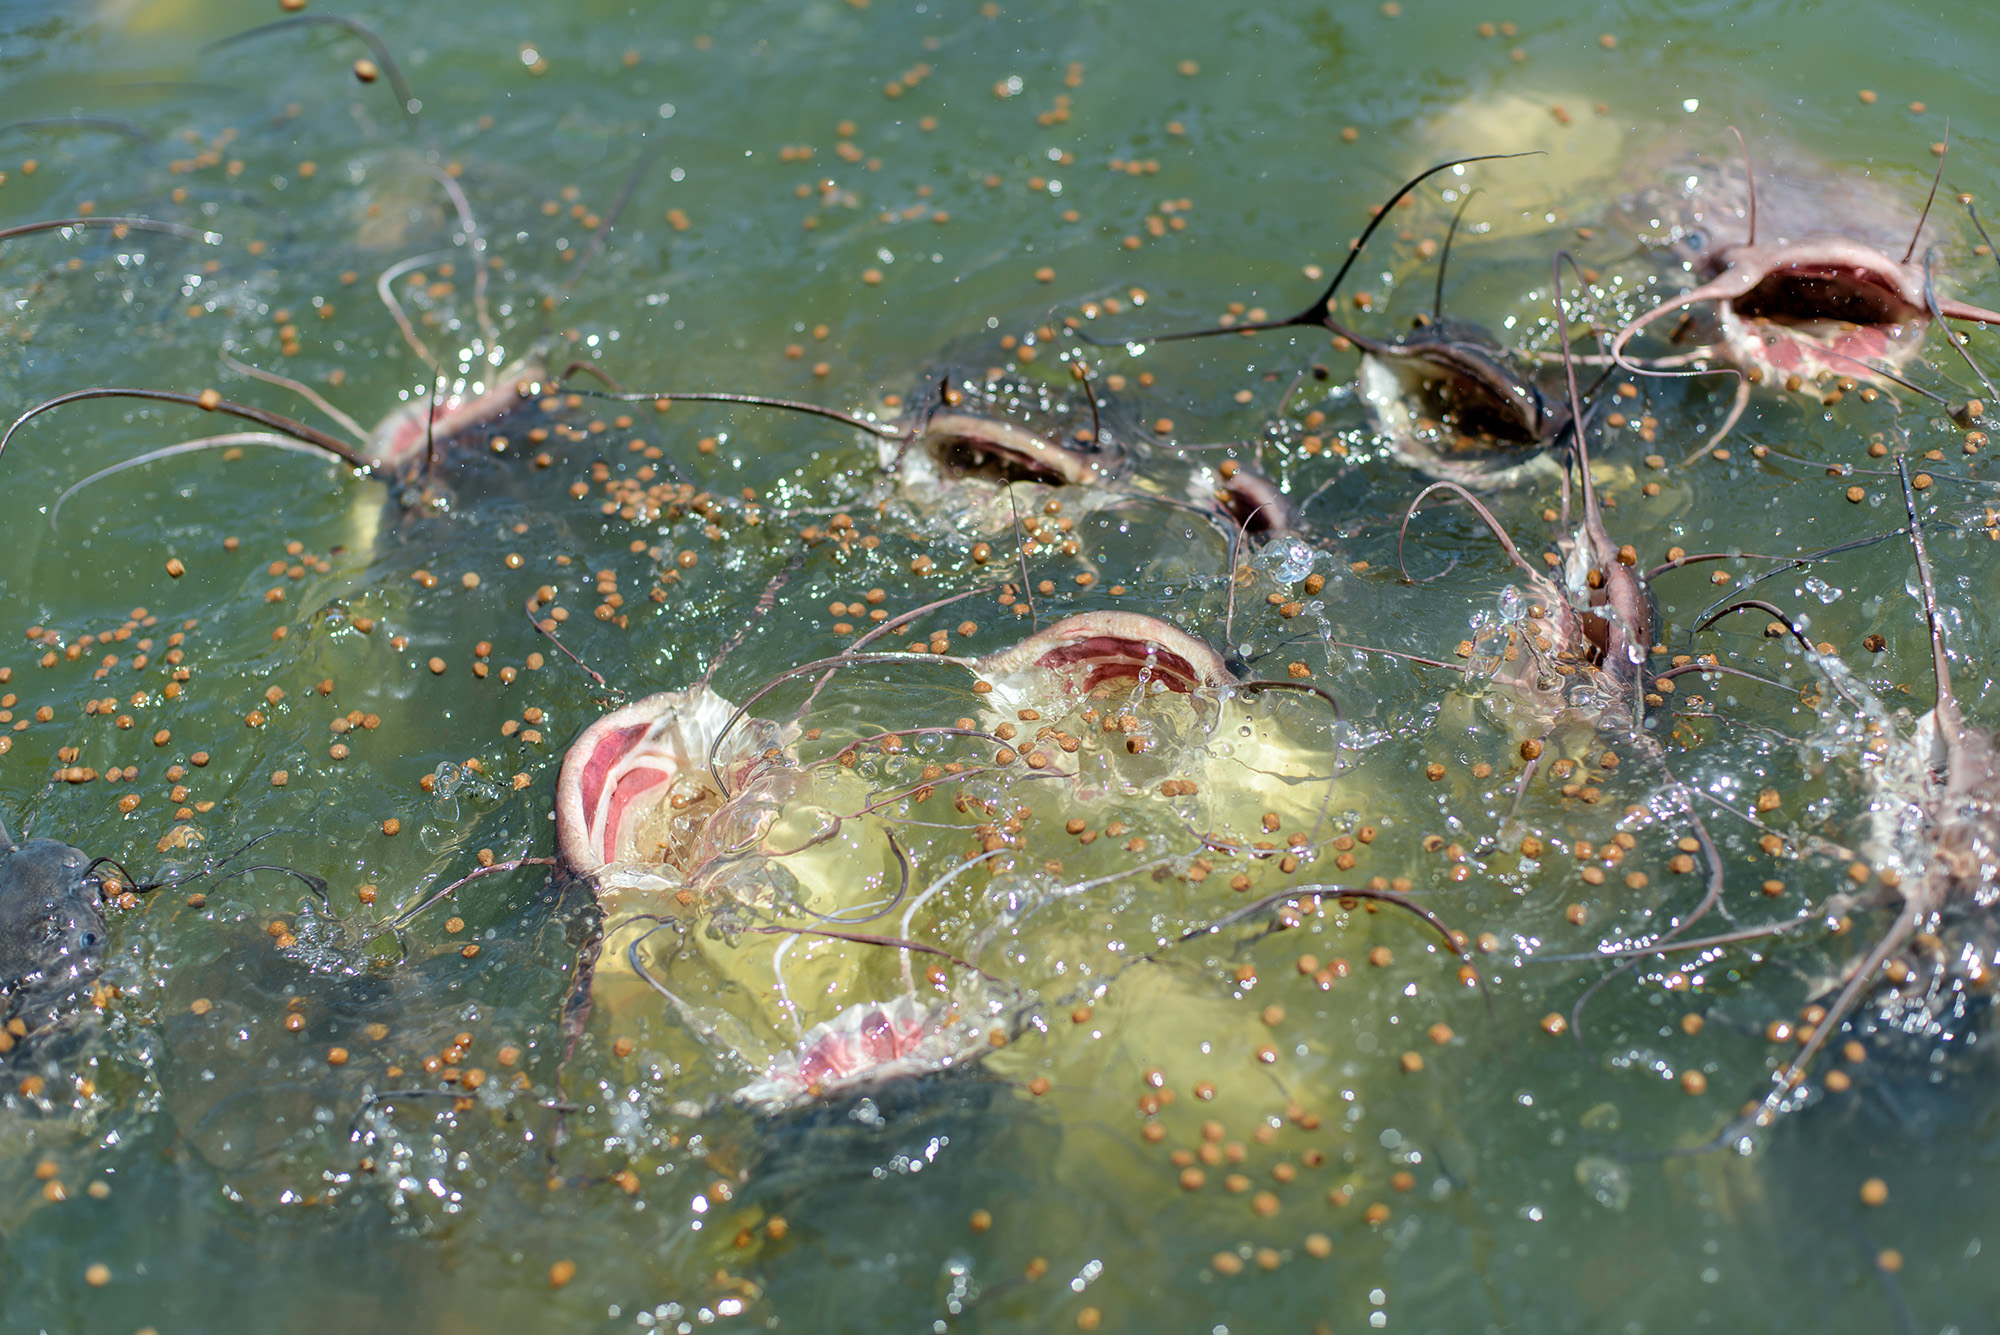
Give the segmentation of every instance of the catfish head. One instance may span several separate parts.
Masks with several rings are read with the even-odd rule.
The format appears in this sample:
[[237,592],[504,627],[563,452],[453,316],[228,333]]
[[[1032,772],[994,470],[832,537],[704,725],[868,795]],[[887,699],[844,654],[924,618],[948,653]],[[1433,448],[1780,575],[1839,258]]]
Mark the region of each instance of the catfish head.
[[877,431],[879,459],[905,501],[922,516],[985,535],[1006,531],[1020,514],[1040,507],[1045,492],[1061,491],[1073,498],[1071,510],[1095,509],[1119,496],[1129,461],[1127,452],[1111,438],[1091,400],[1088,430],[1078,425],[1074,405],[1059,402],[1037,386],[997,386],[941,374],[930,379],[934,388],[888,432]]
[[1810,389],[1827,374],[1885,385],[1895,378],[1870,370],[1873,362],[1894,371],[1916,355],[1931,318],[2000,323],[2000,313],[1935,294],[1928,274],[1925,232],[1929,202],[1911,225],[1909,207],[1869,176],[1834,171],[1781,149],[1767,170],[1702,163],[1667,173],[1674,185],[1642,192],[1624,211],[1650,225],[1659,242],[1696,279],[1696,286],[1628,323],[1614,338],[1612,354],[1622,362],[1625,347],[1640,331],[1673,314],[1712,306],[1718,352],[1753,381],[1773,380],[1792,390]]
[[978,660],[980,676],[994,683],[996,693],[1035,695],[1053,678],[1062,694],[1090,695],[1113,688],[1153,685],[1183,695],[1236,680],[1214,648],[1157,618],[1120,611],[1094,611],[1063,618],[1017,644]]
[[1429,476],[1483,487],[1506,486],[1526,480],[1533,461],[1569,426],[1570,412],[1560,399],[1547,397],[1506,348],[1478,325],[1454,319],[1434,318],[1417,321],[1411,333],[1397,340],[1377,340],[1340,327],[1339,332],[1362,350],[1358,381],[1395,458]]

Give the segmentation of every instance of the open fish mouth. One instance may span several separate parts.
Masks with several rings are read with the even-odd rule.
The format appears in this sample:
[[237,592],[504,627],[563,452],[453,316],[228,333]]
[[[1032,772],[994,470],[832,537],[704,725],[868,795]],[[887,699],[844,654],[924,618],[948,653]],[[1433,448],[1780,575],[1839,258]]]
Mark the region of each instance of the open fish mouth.
[[1050,486],[1078,486],[1106,482],[1107,474],[1091,454],[1053,440],[1020,425],[976,414],[948,412],[931,416],[916,441],[918,447],[930,451],[945,478],[978,478],[1002,484],[1032,483]]
[[594,1002],[612,1010],[665,1003],[709,1055],[750,1078],[725,1098],[766,1114],[888,1081],[944,1070],[975,1059],[992,1044],[988,1032],[967,1016],[989,1010],[895,988],[879,946],[797,932],[844,923],[869,882],[852,874],[857,861],[886,851],[854,821],[854,837],[800,835],[791,818],[822,812],[806,775],[769,755],[789,741],[789,730],[739,713],[725,698],[704,687],[649,696],[606,715],[584,731],[566,754],[557,792],[558,847],[565,866],[592,880],[608,917],[602,945],[579,978]]
[[539,348],[497,371],[489,385],[476,394],[456,393],[434,401],[428,398],[404,405],[387,415],[370,434],[366,446],[366,455],[387,475],[398,477],[420,472],[433,452],[441,456],[468,434],[499,421],[520,407],[549,375]]
[[1170,691],[1183,694],[1235,681],[1219,654],[1207,644],[1157,618],[1134,613],[1099,611],[1075,615],[1054,623],[1015,646],[979,660],[979,670],[988,677],[1009,677],[1028,672],[1062,674],[1067,690],[1086,695],[1120,683],[1156,683]]
[[888,1002],[860,1002],[808,1030],[794,1050],[775,1059],[761,1078],[737,1090],[736,1101],[763,1113],[777,1112],[815,1100],[852,1093],[895,1080],[936,1073],[968,1063],[988,1050],[992,1042],[982,1031],[951,1008],[929,1007],[907,993]]
[[[1771,248],[1770,260],[1754,254],[1738,260],[1763,273],[1751,287],[1718,303],[1724,339],[1733,361],[1775,377],[1809,379],[1824,371],[1866,381],[1887,383],[1871,371],[1869,363],[1901,364],[1917,351],[1929,320],[1921,277],[1865,246],[1837,242]],[[1976,314],[1976,309],[1940,302],[1947,315]]]
[[1362,358],[1358,374],[1360,389],[1397,459],[1428,475],[1477,482],[1489,481],[1485,474],[1516,468],[1535,457],[1554,434],[1551,414],[1538,392],[1522,387],[1518,401],[1506,401],[1477,379],[1453,373],[1416,358],[1384,358],[1369,354]]
[[1761,243],[1751,238],[1719,246],[1694,261],[1701,284],[1627,323],[1613,340],[1611,354],[1622,362],[1625,346],[1638,331],[1674,313],[1714,302],[1729,360],[1748,371],[1778,375],[1790,389],[1822,371],[1879,383],[1887,378],[1871,373],[1870,361],[1901,363],[1914,354],[1932,317],[2000,324],[2000,313],[1935,294],[1926,259],[1919,256],[1916,239],[1900,261],[1865,241],[1823,231],[1823,224],[1793,233],[1807,238]]
[[1409,402],[1405,415],[1435,418],[1433,425],[1451,433],[1459,449],[1513,450],[1546,444],[1568,424],[1568,410],[1550,404],[1536,385],[1513,367],[1498,343],[1485,331],[1462,321],[1447,319],[1428,322],[1403,341],[1365,347],[1360,372],[1364,395],[1381,415],[1384,397],[1398,392]]
[[1214,513],[1253,539],[1275,538],[1295,531],[1300,521],[1297,507],[1271,478],[1233,462],[1219,470],[1197,469],[1190,479],[1190,497],[1198,506]]
[[1889,260],[1855,246],[1839,248],[1852,254],[1817,259],[1806,246],[1804,254],[1772,266],[1759,283],[1731,303],[1739,315],[1788,323],[1811,320],[1842,321],[1859,325],[1894,325],[1925,319],[1926,310],[1906,299],[1893,278]]
[[[709,768],[709,756],[737,711],[727,700],[705,688],[652,695],[608,714],[586,729],[566,753],[556,789],[557,847],[564,864],[578,876],[593,876],[617,865],[687,864],[700,839],[702,825],[720,801]],[[739,771],[760,756],[771,726],[747,719],[721,761],[725,773]]]

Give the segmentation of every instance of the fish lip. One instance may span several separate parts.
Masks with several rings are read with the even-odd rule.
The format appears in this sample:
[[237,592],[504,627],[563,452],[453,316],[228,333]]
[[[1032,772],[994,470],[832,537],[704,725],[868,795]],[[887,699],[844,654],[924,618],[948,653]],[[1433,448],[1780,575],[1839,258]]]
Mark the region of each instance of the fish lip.
[[[1836,237],[1771,245],[1726,247],[1717,253],[1717,276],[1739,268],[1756,275],[1754,283],[1728,300],[1741,315],[1785,324],[1834,319],[1880,327],[1923,323],[1930,318],[1923,294],[1921,269],[1908,263],[1898,263],[1866,244]],[[1879,294],[1887,297],[1882,318],[1861,321],[1842,314],[1807,315],[1759,315],[1750,299],[1773,285],[1801,279],[1845,286],[1861,295]]]
[[1272,479],[1257,470],[1242,466],[1226,480],[1207,470],[1198,471],[1193,480],[1196,501],[1209,507],[1254,538],[1270,538],[1292,533],[1298,524],[1297,508]]
[[1104,610],[1075,614],[1054,623],[1016,645],[977,660],[981,675],[1008,675],[1036,669],[1070,677],[1069,669],[1078,663],[1085,666],[1082,693],[1087,694],[1110,681],[1136,680],[1142,672],[1180,694],[1237,681],[1214,648],[1158,618],[1130,612]]
[[526,386],[547,380],[547,368],[542,349],[538,348],[495,372],[487,390],[476,397],[451,399],[433,409],[430,399],[408,403],[386,415],[370,434],[364,454],[380,470],[398,476],[420,468],[432,443],[441,449],[462,434],[506,416],[526,400]]
[[[1487,430],[1493,453],[1544,446],[1568,425],[1568,408],[1551,405],[1538,386],[1525,376],[1513,374],[1494,344],[1493,352],[1454,339],[1449,342],[1434,341],[1395,353],[1365,352],[1363,360],[1377,366],[1400,385],[1406,398],[1424,389],[1426,368],[1476,390],[1477,419],[1467,423],[1467,429],[1505,427],[1505,431]],[[1438,355],[1443,348],[1452,349],[1453,356]]]
[[964,477],[971,471],[954,464],[958,452],[991,454],[1014,465],[1027,476],[1017,479],[1053,486],[1081,486],[1108,481],[1109,475],[1094,456],[1048,438],[1035,431],[1003,419],[971,413],[940,410],[924,421],[915,441],[932,453],[941,471],[955,477]]
[[[1679,302],[1690,306],[1697,300],[1715,300],[1732,360],[1775,373],[1819,371],[1820,365],[1782,365],[1777,357],[1764,352],[1759,329],[1781,330],[1787,343],[1804,344],[1808,355],[1820,354],[1824,368],[1871,383],[1884,383],[1863,358],[1841,350],[1839,342],[1867,331],[1883,338],[1886,347],[1871,354],[1898,362],[1914,354],[1932,317],[1923,265],[1897,261],[1863,243],[1836,236],[1765,245],[1740,244],[1719,249],[1706,281]],[[1941,297],[1936,306],[1944,318],[2000,322],[2000,314]],[[1784,298],[1797,295],[1802,283],[1833,290],[1822,295],[1823,308],[1815,311],[1808,302],[1785,308]],[[1827,299],[1844,294],[1844,302]]]
[[773,1061],[763,1076],[735,1092],[735,1101],[766,1115],[967,1064],[989,1051],[991,1044],[982,1032],[905,993],[888,1001],[859,1002],[809,1029],[794,1048]]
[[556,795],[557,853],[575,876],[591,876],[629,858],[621,840],[628,817],[646,808],[648,799],[673,788],[687,774],[706,771],[707,754],[736,708],[703,686],[690,691],[657,693],[605,714],[585,729],[567,751],[558,778]]

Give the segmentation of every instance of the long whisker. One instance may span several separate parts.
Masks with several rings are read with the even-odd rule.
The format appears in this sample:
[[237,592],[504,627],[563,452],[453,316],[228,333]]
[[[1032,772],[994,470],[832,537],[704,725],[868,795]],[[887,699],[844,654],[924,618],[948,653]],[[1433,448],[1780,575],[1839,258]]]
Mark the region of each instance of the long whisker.
[[558,859],[551,857],[527,857],[475,868],[465,876],[435,891],[420,902],[388,922],[387,927],[398,930],[405,927],[426,909],[474,881],[487,876],[513,871],[528,866],[557,866]]
[[1290,327],[1322,325],[1331,318],[1336,294],[1367,242],[1381,225],[1391,217],[1394,209],[1424,181],[1441,172],[1475,163],[1538,155],[1539,151],[1530,153],[1495,154],[1479,155],[1442,162],[1424,171],[1401,186],[1370,220],[1360,235],[1351,245],[1344,261],[1321,296],[1296,315],[1283,319],[1214,327],[1127,340],[1133,343],[1154,343],[1180,341],[1232,333],[1247,333]]
[[1924,294],[1927,307],[1949,342],[1984,386],[1990,399],[2000,399],[2000,390],[1996,390],[1993,383],[1969,354],[1964,337],[1945,323],[1935,292],[1932,268],[1933,252],[1927,250],[1924,262]]
[[1240,543],[1247,534],[1248,519],[1241,528],[1235,525],[1230,525],[1227,576],[1228,588],[1226,597],[1224,645],[1233,652],[1234,639],[1233,630],[1233,619],[1238,581],[1237,576],[1240,557]]
[[1950,676],[1931,565],[1919,522],[1915,495],[1908,472],[1906,455],[1898,455],[1898,466],[1910,521],[1910,531],[1918,568],[1927,624],[1932,648],[1938,733],[1949,748],[1963,733],[1963,724]]
[[62,493],[51,508],[49,518],[51,529],[56,528],[61,510],[68,500],[91,485],[120,473],[169,458],[213,449],[252,445],[265,446],[324,460],[324,452],[321,447],[274,434],[259,432],[241,432],[201,438],[154,450],[106,467],[73,484]]
[[1730,408],[1716,433],[1706,439],[1681,461],[1680,468],[1686,468],[1718,448],[1722,440],[1729,435],[1747,410],[1751,392],[1751,383],[1747,376],[1739,375]]
[[450,174],[433,163],[426,162],[424,166],[445,191],[452,202],[465,235],[465,246],[471,252],[474,271],[474,307],[481,335],[489,347],[497,343],[498,331],[491,318],[487,300],[488,267],[485,261],[486,244],[479,228],[469,200],[464,191]]
[[859,944],[892,947],[904,953],[915,952],[940,957],[992,983],[1004,984],[1005,980],[952,953],[944,948],[902,937],[894,937],[832,929],[768,925],[757,925],[743,929],[746,933],[761,935],[790,934],[819,937]]
[[421,123],[418,112],[420,106],[391,51],[380,36],[356,20],[338,15],[298,15],[271,22],[219,40],[203,48],[204,53],[219,50],[265,35],[301,26],[334,26],[349,32],[366,44],[380,63],[399,99],[399,104],[413,125]]
[[[1573,358],[1565,357],[1563,364],[1567,397],[1571,412],[1570,428],[1574,444],[1583,503],[1583,517],[1593,543],[1608,551],[1611,546],[1603,528],[1589,463],[1586,437],[1588,424],[1578,387]],[[1567,262],[1581,285],[1585,281],[1572,256],[1565,250],[1557,252],[1552,267],[1552,285],[1560,349],[1568,350],[1570,344],[1567,314],[1563,302],[1561,279],[1562,265]]]
[[172,391],[122,387],[95,387],[62,394],[34,406],[22,413],[0,436],[0,454],[4,452],[15,433],[31,419],[60,406],[80,401],[110,398],[132,398],[175,403],[249,420],[318,447],[360,470],[369,470],[373,464],[352,446],[335,437],[280,414],[207,395],[199,396]]
[[799,1017],[798,1006],[792,999],[783,977],[783,957],[800,938],[794,932],[773,951],[771,966],[775,981],[775,989],[779,1006],[792,1021],[795,1038],[803,1043],[804,1027]]
[[357,441],[365,446],[369,439],[369,433],[351,416],[328,401],[309,385],[281,374],[263,369],[237,359],[225,348],[218,353],[219,360],[226,366],[237,372],[296,393],[334,420],[353,435]]
[[[1720,855],[1698,813],[1690,809],[1689,815],[1695,834],[1708,866],[1708,877],[1703,897],[1692,912],[1660,936],[1654,944],[1656,949],[1667,944],[1684,933],[1720,903],[1724,891],[1725,871]],[[1634,965],[1630,961],[1606,975],[1584,991],[1572,1008],[1571,1029],[1577,1045],[1586,1052],[1590,1050],[1583,1037],[1581,1020],[1584,1008],[1595,994]],[[1666,776],[1677,788],[1686,789],[1669,771]]]
[[[1742,581],[1736,592],[1740,592],[1769,579],[1806,568],[1812,564],[1852,550],[1864,549],[1904,534],[1908,530],[1900,527],[1885,533],[1852,540],[1792,557],[1758,556],[1744,555],[1750,559],[1768,559],[1782,561],[1781,565],[1750,576]],[[1720,553],[1684,558],[1678,562],[1669,562],[1648,572],[1649,580],[1659,573],[1701,560],[1731,559],[1731,554]],[[1735,594],[1731,594],[1719,599],[1696,615],[1705,617]],[[1893,470],[1884,470],[1883,475],[1894,476]]]
[[1349,649],[1366,653],[1396,657],[1422,665],[1456,671],[1462,674],[1467,670],[1462,666],[1444,662],[1401,651],[1327,639],[1324,643],[1330,647]]
[[[909,893],[912,866],[909,856],[897,840],[893,829],[885,830],[885,835],[898,863],[900,874],[899,887],[893,896],[877,905],[854,906],[851,910],[843,910],[822,914],[810,909],[803,909],[808,915],[821,921],[849,927],[858,926],[881,919],[893,911]],[[847,912],[860,912],[867,909],[865,916],[858,917],[844,916]]]
[[1976,213],[1976,206],[1969,200],[1966,205],[1969,216],[1988,251],[1995,260],[1996,266],[2000,266],[2000,249],[1996,249],[1983,224]]
[[1102,441],[1100,411],[1089,368],[1079,355],[1072,363],[1072,373],[1083,386],[1091,411],[1092,421],[1092,445],[1101,446]]
[[1305,885],[1271,893],[1209,923],[1188,929],[1175,938],[1175,944],[1218,933],[1289,900],[1366,899],[1392,904],[1421,919],[1437,933],[1452,956],[1463,957],[1462,938],[1431,910],[1398,893],[1361,888],[1320,885]]
[[1793,689],[1779,681],[1730,666],[1714,663],[1691,663],[1665,669],[1653,675],[1656,680],[1671,680],[1681,675],[1710,673],[1735,676],[1783,690]]
[[777,595],[803,565],[805,557],[804,550],[795,552],[785,565],[766,585],[743,624],[717,651],[702,674],[696,689],[705,689],[717,671],[757,624],[774,608]]
[[1794,568],[1825,554],[1812,553],[1797,557],[1729,550],[1683,555],[1648,569],[1646,576],[1649,582],[1660,575],[1700,563],[1729,560],[1771,560],[1790,563]]
[[397,262],[379,273],[376,283],[377,294],[396,322],[406,342],[429,367],[436,371],[442,371],[442,365],[417,333],[403,306],[394,294],[390,286],[393,280],[403,274],[429,263],[452,258],[456,251],[436,251]]
[[1858,966],[1822,1022],[1796,1057],[1780,1067],[1777,1073],[1778,1087],[1761,1102],[1757,1111],[1736,1124],[1741,1127],[1775,1112],[1775,1106],[1792,1083],[1793,1077],[1804,1072],[1818,1053],[1838,1030],[1868,989],[1877,984],[1876,974],[1886,960],[1916,933],[1923,911],[1913,898],[1891,927]]
[[1664,937],[1650,944],[1593,952],[1529,957],[1529,963],[1565,963],[1634,958],[1652,955],[1704,950],[1723,945],[1772,937],[1814,923],[1815,918],[1800,918],[1784,922],[1745,929],[1703,938],[1668,941]]
[[608,688],[607,679],[563,643],[554,632],[552,619],[547,621],[536,616],[538,600],[532,593],[524,604],[524,612],[530,624],[556,648],[585,672],[593,684],[601,688]]
[[602,383],[613,393],[624,393],[623,386],[593,361],[575,360],[569,363],[555,379],[554,387],[564,386],[569,379],[578,374],[588,374]]
[[[900,932],[904,938],[909,938],[915,913],[931,898],[942,891],[962,873],[1007,852],[1005,848],[988,851],[966,861],[958,863],[936,880],[909,903],[900,921]],[[915,990],[909,952],[906,948],[901,953],[902,979],[906,990]]]
[[[929,613],[969,598],[982,596],[994,592],[996,586],[986,585],[925,603],[880,623],[848,645],[848,654],[857,651],[881,636]],[[967,660],[946,657],[948,661],[963,662]]]
[[621,402],[671,403],[677,401],[731,403],[774,408],[816,416],[841,423],[884,439],[905,440],[912,434],[904,428],[875,422],[837,410],[802,401],[752,394],[725,392],[633,392],[617,393],[584,389],[573,391],[592,397]]
[[1480,192],[1475,189],[1465,192],[1449,226],[1440,254],[1435,284],[1432,317],[1434,323],[1441,320],[1442,297],[1448,260],[1452,244],[1463,217],[1473,197]]
[[1910,261],[1919,241],[1941,181],[1943,168],[1949,147],[1950,124],[1947,117],[1944,126],[1944,135],[1938,155],[1938,163],[1932,186],[1906,251],[1900,262],[1906,264]]
[[1022,597],[1026,600],[1030,616],[1031,630],[1038,630],[1039,619],[1034,600],[1025,550],[1025,539],[1022,529],[1018,504],[1012,485],[1006,485],[1005,491],[1011,510],[1021,578]]
[[1809,654],[1818,653],[1817,646],[1808,638],[1795,620],[1781,608],[1774,604],[1758,599],[1741,599],[1715,612],[1696,624],[1692,633],[1699,633],[1725,616],[1742,611],[1757,610],[1776,617]]
[[439,368],[430,390],[429,409],[425,415],[425,463],[423,474],[427,479],[435,473],[437,461],[436,425],[446,388],[447,374],[443,368]]
[[1470,505],[1481,520],[1496,537],[1507,555],[1515,565],[1537,580],[1542,578],[1542,574],[1527,562],[1495,516],[1470,490],[1455,482],[1437,481],[1426,486],[1410,504],[1406,510],[1398,536],[1399,566],[1406,581],[1415,582],[1409,575],[1403,560],[1403,541],[1408,524],[1425,498],[1434,492],[1445,491],[1455,495]]
[[0,228],[0,241],[27,235],[54,230],[88,228],[112,228],[116,236],[122,237],[122,229],[167,234],[212,245],[218,244],[224,239],[220,234],[175,223],[134,216],[91,216],[43,220]]
[[718,791],[726,797],[730,795],[730,789],[719,768],[719,757],[722,744],[747,715],[755,703],[788,681],[819,672],[878,663],[946,663],[963,668],[971,666],[971,660],[953,656],[889,652],[863,654],[850,651],[793,667],[765,681],[735,710],[711,742],[707,757],[707,767]]
[[1754,247],[1756,241],[1757,219],[1756,187],[1753,161],[1741,131],[1732,124],[1728,129],[1737,138],[1744,161],[1748,199],[1748,234],[1746,245]]
[[1864,369],[1871,374],[1887,379],[1941,405],[1948,405],[1949,400],[1936,392],[1918,384],[1885,365],[1859,358],[1831,349],[1825,349],[1820,354],[1834,359],[1847,361]]
[[660,141],[641,156],[628,173],[616,197],[559,290],[565,298],[571,293],[591,262],[603,249],[615,224],[629,203],[640,182],[652,165],[666,150],[667,142],[663,133]]

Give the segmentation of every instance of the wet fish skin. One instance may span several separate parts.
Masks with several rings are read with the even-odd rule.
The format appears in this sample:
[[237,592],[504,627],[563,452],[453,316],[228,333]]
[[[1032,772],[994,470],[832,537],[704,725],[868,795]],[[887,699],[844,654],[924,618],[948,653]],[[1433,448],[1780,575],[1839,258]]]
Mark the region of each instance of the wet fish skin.
[[54,1022],[73,1009],[79,995],[103,967],[105,930],[99,878],[90,870],[91,858],[81,850],[54,839],[39,838],[0,849],[0,990],[5,1018],[21,1018],[32,1031]]

